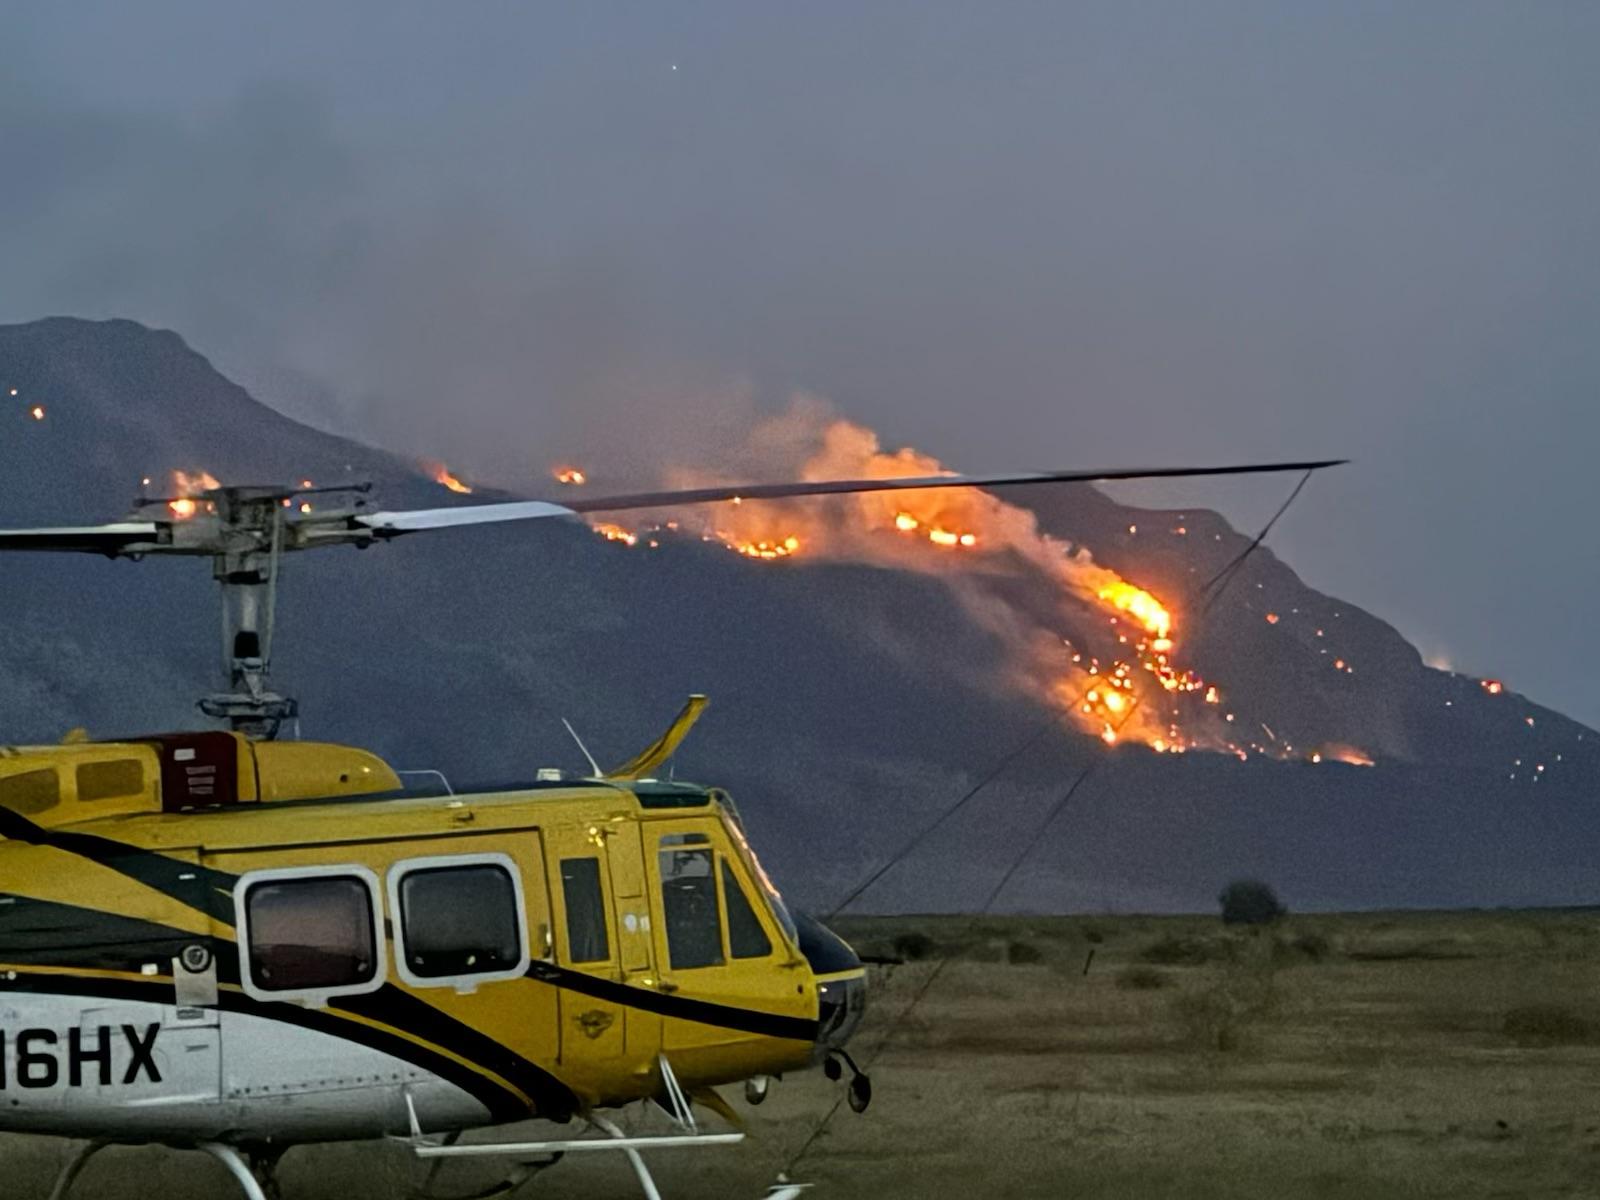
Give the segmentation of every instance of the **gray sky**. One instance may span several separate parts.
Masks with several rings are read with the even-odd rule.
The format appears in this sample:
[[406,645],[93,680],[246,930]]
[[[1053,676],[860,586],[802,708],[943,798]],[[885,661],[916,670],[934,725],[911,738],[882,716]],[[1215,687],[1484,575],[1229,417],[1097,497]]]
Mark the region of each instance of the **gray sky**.
[[[1600,571],[1596,540],[1600,287],[1600,5],[1582,4],[592,4],[180,3],[7,6],[0,30],[0,320],[122,315],[174,328],[267,401],[295,414],[517,485],[570,456],[623,480],[664,459],[714,461],[752,419],[806,388],[885,433],[972,469],[1340,454],[1359,461],[1311,488],[1273,543],[1310,581],[1388,617],[1428,652],[1600,724],[1588,632]],[[1263,519],[1282,487],[1125,491],[1126,499],[1220,504],[1241,523]]]

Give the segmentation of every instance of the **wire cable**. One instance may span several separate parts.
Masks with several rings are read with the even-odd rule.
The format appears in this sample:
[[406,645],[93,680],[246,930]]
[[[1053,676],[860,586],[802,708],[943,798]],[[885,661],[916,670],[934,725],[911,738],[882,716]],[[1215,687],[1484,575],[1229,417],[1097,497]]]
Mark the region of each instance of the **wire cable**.
[[[1032,836],[1023,842],[1023,848],[991,890],[982,907],[972,915],[968,930],[981,916],[987,916],[1012,879],[1029,860],[1049,830],[1102,761],[1091,759],[1049,810]],[[1239,554],[1209,579],[1196,593],[1196,600],[1203,600],[1199,615],[1207,615],[1252,553],[1257,549],[1304,489],[1313,472],[1309,469],[1257,535]],[[909,844],[908,848],[876,871],[830,914],[830,920],[886,873],[892,866],[948,819],[1055,724],[1052,719],[1011,752],[993,770]],[[873,1066],[925,998],[952,958],[948,953],[936,963],[864,1061],[863,1072]],[[779,1174],[780,1181],[786,1181],[834,1119],[846,1095],[841,1093]],[[1137,709],[1143,697],[1136,696],[1112,729],[1118,733]]]

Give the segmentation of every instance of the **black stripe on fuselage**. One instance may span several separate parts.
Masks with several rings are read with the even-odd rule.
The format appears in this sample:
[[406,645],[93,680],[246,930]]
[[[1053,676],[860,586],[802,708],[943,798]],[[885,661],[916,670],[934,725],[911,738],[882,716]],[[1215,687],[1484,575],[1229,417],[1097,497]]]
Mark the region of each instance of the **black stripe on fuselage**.
[[[483,1104],[495,1121],[521,1120],[533,1114],[519,1095],[465,1064],[401,1036],[329,1013],[286,1003],[256,1001],[242,993],[226,990],[219,992],[219,1007],[233,1012],[279,1021],[322,1033],[390,1055],[454,1084]],[[171,981],[162,979],[93,977],[54,973],[17,971],[14,978],[0,977],[0,991],[146,1002],[157,1004],[170,1004]],[[552,1116],[540,1110],[538,1116]]]
[[[217,958],[218,979],[225,983],[239,984],[238,944],[96,909],[0,894],[0,962],[137,972],[147,962],[167,963],[188,944],[211,944]],[[411,994],[391,985],[373,993],[336,999],[331,1006],[419,1034],[501,1075],[535,1098],[541,1109],[560,1109],[566,1092],[546,1072],[502,1045]],[[656,1014],[775,1038],[815,1041],[818,1027],[815,1021],[651,991],[544,962],[534,962],[527,973],[530,978],[555,987]]]
[[0,806],[0,836],[15,841],[58,849],[106,867],[231,927],[235,918],[231,893],[238,876],[95,835],[78,832],[42,828],[11,810]]
[[52,965],[139,973],[146,964],[155,963],[163,968],[186,947],[195,943],[208,944],[211,939],[162,924],[85,907],[14,894],[0,893],[0,962],[45,966]]
[[819,1027],[817,1020],[773,1014],[676,995],[668,995],[536,960],[528,969],[528,977],[567,990],[577,992],[610,1002],[660,1015],[774,1038],[815,1042]]
[[[166,966],[186,946],[199,943],[213,948],[219,983],[240,985],[238,944],[224,939],[213,939],[150,921],[132,919],[95,909],[0,894],[0,961],[19,965],[136,972],[151,961]],[[500,1076],[530,1097],[538,1113],[558,1120],[574,1111],[573,1094],[550,1073],[489,1036],[391,984],[371,993],[333,999],[330,1008],[406,1031]],[[250,1011],[299,1024],[307,1010],[293,1003],[249,1000]],[[359,1023],[323,1013],[326,1030],[344,1036],[347,1030],[364,1028]],[[245,1011],[239,1004],[224,1001],[224,1006]],[[524,1105],[512,1117],[528,1115]]]

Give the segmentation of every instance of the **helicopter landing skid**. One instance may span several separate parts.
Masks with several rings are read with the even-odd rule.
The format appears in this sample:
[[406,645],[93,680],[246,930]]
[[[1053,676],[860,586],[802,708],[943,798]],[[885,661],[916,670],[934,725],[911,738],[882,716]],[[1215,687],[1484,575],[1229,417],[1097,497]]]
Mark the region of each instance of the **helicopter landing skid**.
[[[281,1194],[275,1178],[276,1154],[250,1156],[249,1161],[233,1146],[220,1143],[201,1143],[186,1148],[203,1150],[225,1166],[239,1185],[247,1200],[281,1200]],[[101,1139],[84,1143],[63,1167],[49,1195],[49,1200],[66,1200],[68,1192],[90,1159],[113,1143]]]

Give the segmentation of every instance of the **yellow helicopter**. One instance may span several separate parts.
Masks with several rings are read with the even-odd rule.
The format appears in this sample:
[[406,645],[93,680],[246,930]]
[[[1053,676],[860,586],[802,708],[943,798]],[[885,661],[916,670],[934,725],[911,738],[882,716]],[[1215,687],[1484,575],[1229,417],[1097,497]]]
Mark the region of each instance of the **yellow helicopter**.
[[[791,912],[763,869],[726,792],[660,777],[707,703],[694,695],[660,738],[626,763],[576,778],[548,767],[517,783],[455,788],[443,776],[409,780],[361,748],[276,738],[297,704],[269,688],[276,583],[283,554],[462,526],[699,503],[874,491],[1318,470],[1330,461],[1214,467],[839,480],[645,493],[562,504],[533,500],[402,511],[371,510],[364,487],[308,490],[347,494],[337,506],[301,512],[303,489],[224,486],[183,498],[187,520],[158,513],[100,526],[0,531],[0,550],[211,557],[223,594],[229,689],[203,698],[198,707],[230,728],[0,750],[0,1130],[85,1139],[57,1177],[50,1200],[62,1200],[90,1157],[108,1145],[144,1142],[207,1152],[227,1168],[248,1200],[274,1200],[277,1159],[294,1144],[390,1136],[435,1168],[449,1159],[490,1156],[510,1164],[506,1177],[482,1196],[507,1191],[565,1154],[623,1153],[649,1200],[660,1194],[641,1152],[738,1142],[737,1116],[714,1087],[742,1083],[747,1101],[759,1104],[773,1079],[819,1064],[862,1112],[872,1088],[845,1048],[865,1011],[866,969],[851,947],[816,920]],[[461,1132],[535,1118],[583,1126],[576,1136],[459,1143]],[[637,1100],[660,1108],[668,1127],[662,1133],[627,1134],[609,1114]],[[696,1103],[727,1118],[733,1132],[707,1132],[694,1115]],[[792,1200],[799,1186],[779,1182],[770,1195]]]

